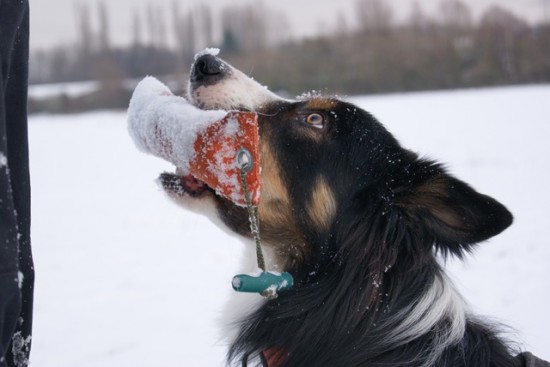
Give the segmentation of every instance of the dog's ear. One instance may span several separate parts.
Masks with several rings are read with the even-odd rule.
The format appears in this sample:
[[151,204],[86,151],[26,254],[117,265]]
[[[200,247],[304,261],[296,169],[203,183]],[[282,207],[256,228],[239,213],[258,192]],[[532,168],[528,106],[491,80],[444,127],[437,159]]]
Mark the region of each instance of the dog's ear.
[[416,179],[411,180],[407,188],[395,196],[394,204],[401,208],[410,224],[416,229],[420,229],[425,237],[432,238],[436,248],[445,253],[452,253],[461,257],[474,244],[487,239],[500,233],[510,225],[513,219],[511,213],[501,204],[489,196],[481,194],[465,183],[449,175],[442,169],[432,166],[428,175],[424,175],[420,180]]

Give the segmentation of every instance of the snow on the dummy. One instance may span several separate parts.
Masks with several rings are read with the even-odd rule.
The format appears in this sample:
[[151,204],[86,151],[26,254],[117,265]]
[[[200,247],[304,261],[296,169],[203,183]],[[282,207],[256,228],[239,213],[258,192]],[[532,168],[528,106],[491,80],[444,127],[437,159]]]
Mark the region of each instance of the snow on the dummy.
[[249,152],[252,166],[246,177],[247,184],[253,204],[258,205],[260,194],[260,169],[259,160],[257,114],[250,112],[227,111],[221,110],[202,110],[192,105],[184,98],[173,95],[165,85],[155,78],[150,76],[143,79],[134,90],[128,110],[128,130],[137,147],[144,152],[160,157],[174,164],[182,175],[190,175],[206,184],[220,195],[225,197],[239,205],[245,205],[244,191],[240,180],[240,169],[237,164],[237,158],[245,150]]

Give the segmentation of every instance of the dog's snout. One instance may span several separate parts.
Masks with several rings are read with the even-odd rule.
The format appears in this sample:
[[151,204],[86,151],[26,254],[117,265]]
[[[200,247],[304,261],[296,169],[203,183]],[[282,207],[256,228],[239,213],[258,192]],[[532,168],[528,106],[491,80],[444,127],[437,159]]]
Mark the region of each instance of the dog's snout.
[[279,101],[282,99],[273,93],[250,77],[221,59],[210,53],[197,55],[194,63],[191,68],[190,73],[188,95],[191,102],[202,109],[222,109],[229,110],[233,109],[251,111],[255,111],[262,106],[273,101]]
[[200,82],[205,84],[209,84],[214,83],[223,77],[226,73],[227,68],[224,62],[220,59],[215,56],[208,54],[199,57],[195,62],[192,69],[191,78],[191,82]]
[[206,75],[216,75],[222,72],[222,63],[217,57],[210,55],[202,55],[196,62],[196,71],[201,74]]

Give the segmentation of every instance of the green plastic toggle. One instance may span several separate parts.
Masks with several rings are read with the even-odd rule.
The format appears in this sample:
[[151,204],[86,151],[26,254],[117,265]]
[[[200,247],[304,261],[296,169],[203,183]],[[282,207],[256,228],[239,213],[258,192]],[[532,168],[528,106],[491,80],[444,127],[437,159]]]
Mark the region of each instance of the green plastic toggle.
[[240,274],[235,276],[232,281],[233,290],[240,292],[259,293],[264,296],[271,299],[276,298],[279,291],[283,291],[292,287],[294,282],[291,274],[287,272],[282,273],[262,272],[257,276],[253,276],[245,274]]

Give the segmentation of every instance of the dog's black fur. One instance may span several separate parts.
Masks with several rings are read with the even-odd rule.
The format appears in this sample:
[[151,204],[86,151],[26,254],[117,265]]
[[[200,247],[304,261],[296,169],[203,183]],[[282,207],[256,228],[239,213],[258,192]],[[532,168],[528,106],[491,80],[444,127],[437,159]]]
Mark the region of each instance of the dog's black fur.
[[[263,189],[259,208],[262,238],[272,250],[277,270],[292,272],[296,285],[275,299],[267,301],[239,321],[239,332],[230,349],[230,361],[254,360],[261,353],[268,355],[270,367],[321,366],[416,366],[513,367],[518,363],[491,325],[477,320],[462,309],[462,302],[437,259],[438,255],[463,257],[477,243],[498,234],[512,223],[512,216],[503,205],[448,174],[440,164],[423,158],[401,146],[391,134],[370,114],[349,103],[334,98],[314,97],[297,101],[286,101],[268,94],[253,102],[226,97],[238,89],[223,85],[224,78],[238,80],[241,87],[243,77],[237,70],[210,54],[197,59],[192,71],[190,99],[201,108],[244,109],[258,111],[259,118]],[[210,191],[200,196],[214,204],[221,219],[234,232],[250,237],[247,211]],[[166,174],[162,180],[169,191],[174,192],[175,176]]]
[[[421,159],[399,146],[395,139],[368,113],[341,101],[332,101],[330,110],[313,110],[323,113],[327,119],[320,141],[312,141],[298,130],[311,128],[293,118],[278,120],[283,116],[300,116],[309,102],[290,103],[284,102],[263,109],[262,128],[269,127],[284,177],[291,189],[291,200],[295,209],[295,219],[311,247],[307,261],[297,262],[288,269],[296,278],[297,286],[266,304],[245,320],[239,337],[231,349],[231,357],[276,348],[284,354],[282,366],[418,366],[434,346],[437,328],[445,329],[449,320],[441,319],[432,331],[399,345],[393,345],[391,341],[382,342],[395,326],[394,316],[407,311],[443,271],[435,259],[434,248],[444,254],[462,255],[475,243],[499,233],[511,223],[513,217],[502,205],[447,174],[437,163]],[[446,349],[431,365],[438,366],[514,366],[513,358],[489,327],[470,321],[461,342]],[[315,177],[323,176],[336,197],[337,209],[331,225],[324,230],[311,223],[304,211]]]

